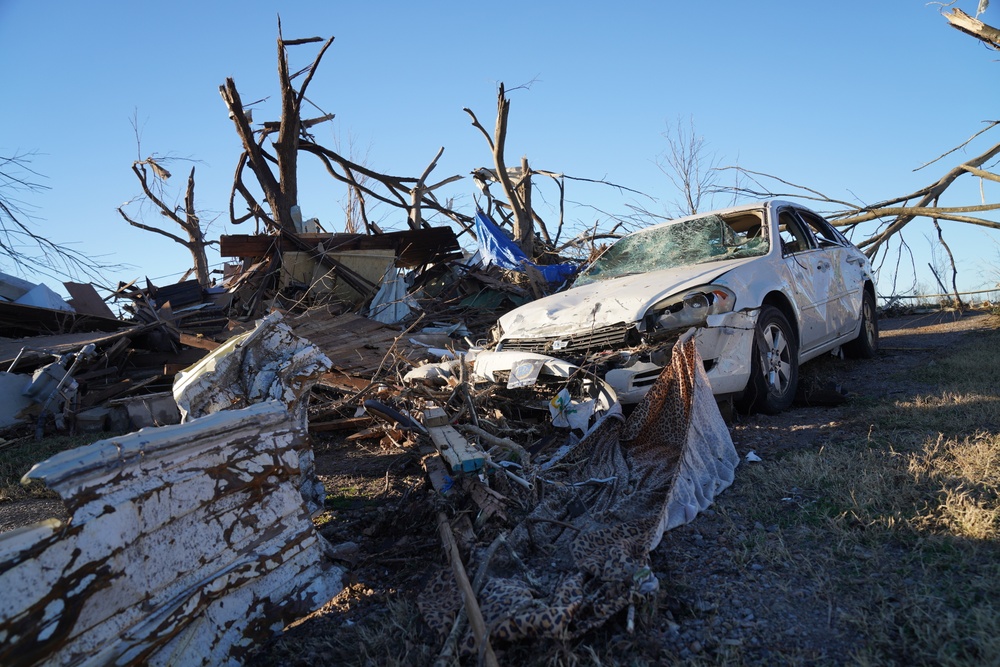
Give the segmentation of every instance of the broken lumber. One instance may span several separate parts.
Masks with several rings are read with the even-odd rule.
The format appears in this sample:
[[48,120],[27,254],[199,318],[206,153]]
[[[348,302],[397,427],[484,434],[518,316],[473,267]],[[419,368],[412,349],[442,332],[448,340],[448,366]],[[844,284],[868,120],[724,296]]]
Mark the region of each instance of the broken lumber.
[[448,464],[452,471],[462,473],[474,472],[480,470],[485,464],[485,453],[478,447],[470,442],[448,423],[448,418],[444,409],[436,407],[427,407],[424,412],[424,425],[440,455]]
[[439,532],[454,573],[456,582],[461,592],[463,598],[465,609],[475,636],[476,646],[488,667],[498,667],[497,659],[489,642],[489,636],[482,613],[461,559],[461,555],[453,535],[446,515],[441,511],[437,518]]

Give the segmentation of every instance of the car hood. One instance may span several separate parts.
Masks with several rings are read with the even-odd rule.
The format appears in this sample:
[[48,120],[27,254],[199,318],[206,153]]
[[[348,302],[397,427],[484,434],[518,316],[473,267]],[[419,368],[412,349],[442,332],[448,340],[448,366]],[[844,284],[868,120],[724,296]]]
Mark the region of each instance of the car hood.
[[734,268],[762,258],[751,257],[657,271],[621,277],[587,284],[528,303],[505,314],[498,320],[503,332],[502,338],[545,337],[577,332],[581,330],[638,321],[652,305],[665,298],[692,288],[711,283]]

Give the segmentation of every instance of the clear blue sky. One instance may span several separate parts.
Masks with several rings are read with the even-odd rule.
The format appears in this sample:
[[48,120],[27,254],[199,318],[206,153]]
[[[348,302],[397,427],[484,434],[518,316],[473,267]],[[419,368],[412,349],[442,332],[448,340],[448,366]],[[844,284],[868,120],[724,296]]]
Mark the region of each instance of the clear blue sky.
[[[441,146],[446,149],[431,181],[491,164],[486,143],[461,109],[470,106],[489,129],[494,123],[496,82],[512,87],[511,102],[508,163],[527,155],[532,166],[587,178],[604,178],[662,199],[659,203],[603,188],[570,184],[568,219],[582,226],[604,219],[594,209],[625,213],[630,202],[661,212],[677,195],[656,165],[667,123],[690,117],[720,161],[782,176],[839,198],[869,202],[914,191],[998,140],[1000,130],[921,172],[911,170],[969,138],[986,120],[1000,117],[997,55],[948,26],[937,7],[918,0],[820,2],[786,1],[506,3],[414,2],[102,2],[0,0],[0,128],[0,155],[34,151],[33,166],[50,189],[23,197],[33,208],[37,232],[106,261],[131,265],[108,275],[108,283],[146,276],[163,285],[174,281],[191,264],[187,251],[167,239],[128,227],[115,208],[140,193],[130,164],[151,154],[198,161],[171,163],[173,195],[179,200],[190,163],[197,166],[196,200],[211,235],[251,232],[253,227],[228,225],[228,198],[240,145],[217,89],[232,76],[245,102],[271,96],[255,110],[255,121],[277,119],[276,18],[280,10],[285,37],[335,36],[307,96],[337,120],[317,128],[317,139],[390,174],[417,177]],[[945,222],[946,236],[962,263],[964,290],[997,284],[998,233]],[[301,204],[306,217],[319,217],[329,231],[340,231],[342,189],[302,157]],[[921,272],[927,260],[929,224],[915,223],[905,235]],[[475,189],[468,177],[446,191],[469,214]],[[979,203],[978,185],[971,182],[941,204]],[[316,49],[292,48],[292,66],[308,65]],[[402,215],[383,209],[385,228],[404,228]],[[1000,7],[985,13],[986,22],[1000,24]],[[132,118],[138,119],[142,147],[138,153]],[[974,14],[976,0],[960,0],[958,6]],[[906,268],[899,287],[908,287],[913,280]],[[924,274],[918,280],[929,290],[934,283]],[[986,198],[996,199],[997,189],[986,186]]]

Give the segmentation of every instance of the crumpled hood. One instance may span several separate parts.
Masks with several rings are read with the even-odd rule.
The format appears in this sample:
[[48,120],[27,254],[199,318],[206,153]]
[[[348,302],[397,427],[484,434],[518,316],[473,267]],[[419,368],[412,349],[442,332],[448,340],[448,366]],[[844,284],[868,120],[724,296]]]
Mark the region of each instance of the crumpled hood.
[[498,321],[503,330],[502,340],[512,338],[547,337],[578,332],[582,330],[638,321],[650,306],[667,297],[700,286],[710,284],[729,271],[757,258],[752,257],[663,270],[633,275],[587,284],[528,303],[505,314]]

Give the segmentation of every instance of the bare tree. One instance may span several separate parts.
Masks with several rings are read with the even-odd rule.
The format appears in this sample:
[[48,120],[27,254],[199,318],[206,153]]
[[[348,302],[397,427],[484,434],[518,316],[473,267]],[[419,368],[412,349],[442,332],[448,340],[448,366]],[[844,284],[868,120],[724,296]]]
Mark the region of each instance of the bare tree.
[[195,205],[195,166],[192,167],[187,180],[183,206],[171,206],[165,202],[162,185],[172,175],[161,163],[165,161],[149,157],[144,160],[133,162],[132,169],[139,182],[144,194],[143,201],[147,201],[156,207],[159,213],[180,227],[186,234],[186,239],[158,227],[134,220],[124,211],[125,204],[117,209],[119,213],[131,226],[164,236],[187,248],[192,255],[194,272],[201,287],[208,287],[210,283],[209,263],[205,249],[216,242],[206,240]]
[[[292,40],[283,39],[279,18],[278,29],[278,68],[282,108],[280,122],[263,123],[263,128],[255,132],[251,127],[252,116],[245,108],[233,79],[228,77],[220,91],[244,148],[235,177],[230,202],[231,217],[234,223],[242,222],[252,217],[263,220],[272,231],[296,231],[291,208],[297,204],[297,162],[300,142],[310,127],[333,118],[333,114],[324,114],[312,119],[302,119],[300,114],[306,92],[320,62],[333,41],[332,37],[324,41],[320,37]],[[318,42],[324,42],[311,65],[293,75],[289,69],[287,47]],[[270,212],[265,211],[244,183],[243,172],[248,167],[254,173]],[[233,201],[237,192],[245,199],[249,212],[242,216],[235,216]],[[277,132],[273,155],[265,150],[264,143],[268,136]],[[305,78],[298,89],[293,86],[292,79],[304,74]],[[277,166],[277,174],[272,169],[272,164]]]
[[531,206],[531,172],[526,157],[522,157],[520,169],[508,169],[504,153],[505,149],[510,102],[505,93],[503,82],[498,85],[496,122],[492,137],[479,122],[474,113],[468,108],[463,109],[472,119],[472,123],[484,136],[491,150],[495,169],[493,175],[500,184],[512,212],[513,220],[514,240],[529,258],[534,256],[534,218]]
[[[303,103],[315,104],[306,98],[306,91],[334,38],[284,39],[278,22],[278,70],[282,104],[280,120],[263,123],[260,129],[252,129],[250,108],[244,106],[233,79],[227,79],[220,91],[244,147],[237,168],[230,200],[230,218],[234,225],[253,218],[263,222],[270,231],[294,237],[295,227],[291,208],[297,204],[297,168],[299,151],[310,153],[319,159],[329,175],[351,189],[361,222],[370,234],[382,231],[367,216],[366,207],[369,200],[385,203],[406,210],[409,225],[413,230],[428,226],[423,210],[444,214],[465,229],[471,224],[471,217],[458,214],[438,202],[434,190],[463,177],[456,175],[432,184],[427,180],[444,149],[440,150],[418,178],[401,177],[382,174],[355,162],[316,142],[310,131],[313,126],[334,118],[334,114],[321,111],[320,116],[309,119],[301,118]],[[294,73],[290,70],[288,47],[323,43],[310,65]],[[244,179],[244,172],[249,168],[263,193],[266,209],[251,192]],[[234,202],[238,193],[248,206],[245,214],[237,215]],[[279,137],[271,146],[273,153],[265,149],[265,140],[276,131]],[[298,77],[305,77],[297,89],[293,83]],[[272,165],[277,165],[277,174],[272,169]]]
[[23,198],[48,190],[48,186],[40,182],[42,176],[32,168],[31,164],[36,154],[28,152],[16,152],[12,155],[0,155],[0,257],[4,257],[14,265],[8,270],[17,271],[27,269],[43,275],[61,278],[76,278],[81,275],[100,282],[102,272],[119,267],[102,263],[93,257],[51,240],[32,229],[32,206]]
[[667,147],[657,158],[657,165],[674,187],[681,194],[682,202],[673,201],[678,215],[691,215],[697,213],[701,207],[703,199],[718,191],[717,185],[719,160],[708,149],[705,139],[696,132],[693,117],[689,117],[686,128],[680,117],[672,126],[668,121],[666,131],[661,134],[667,143]]

